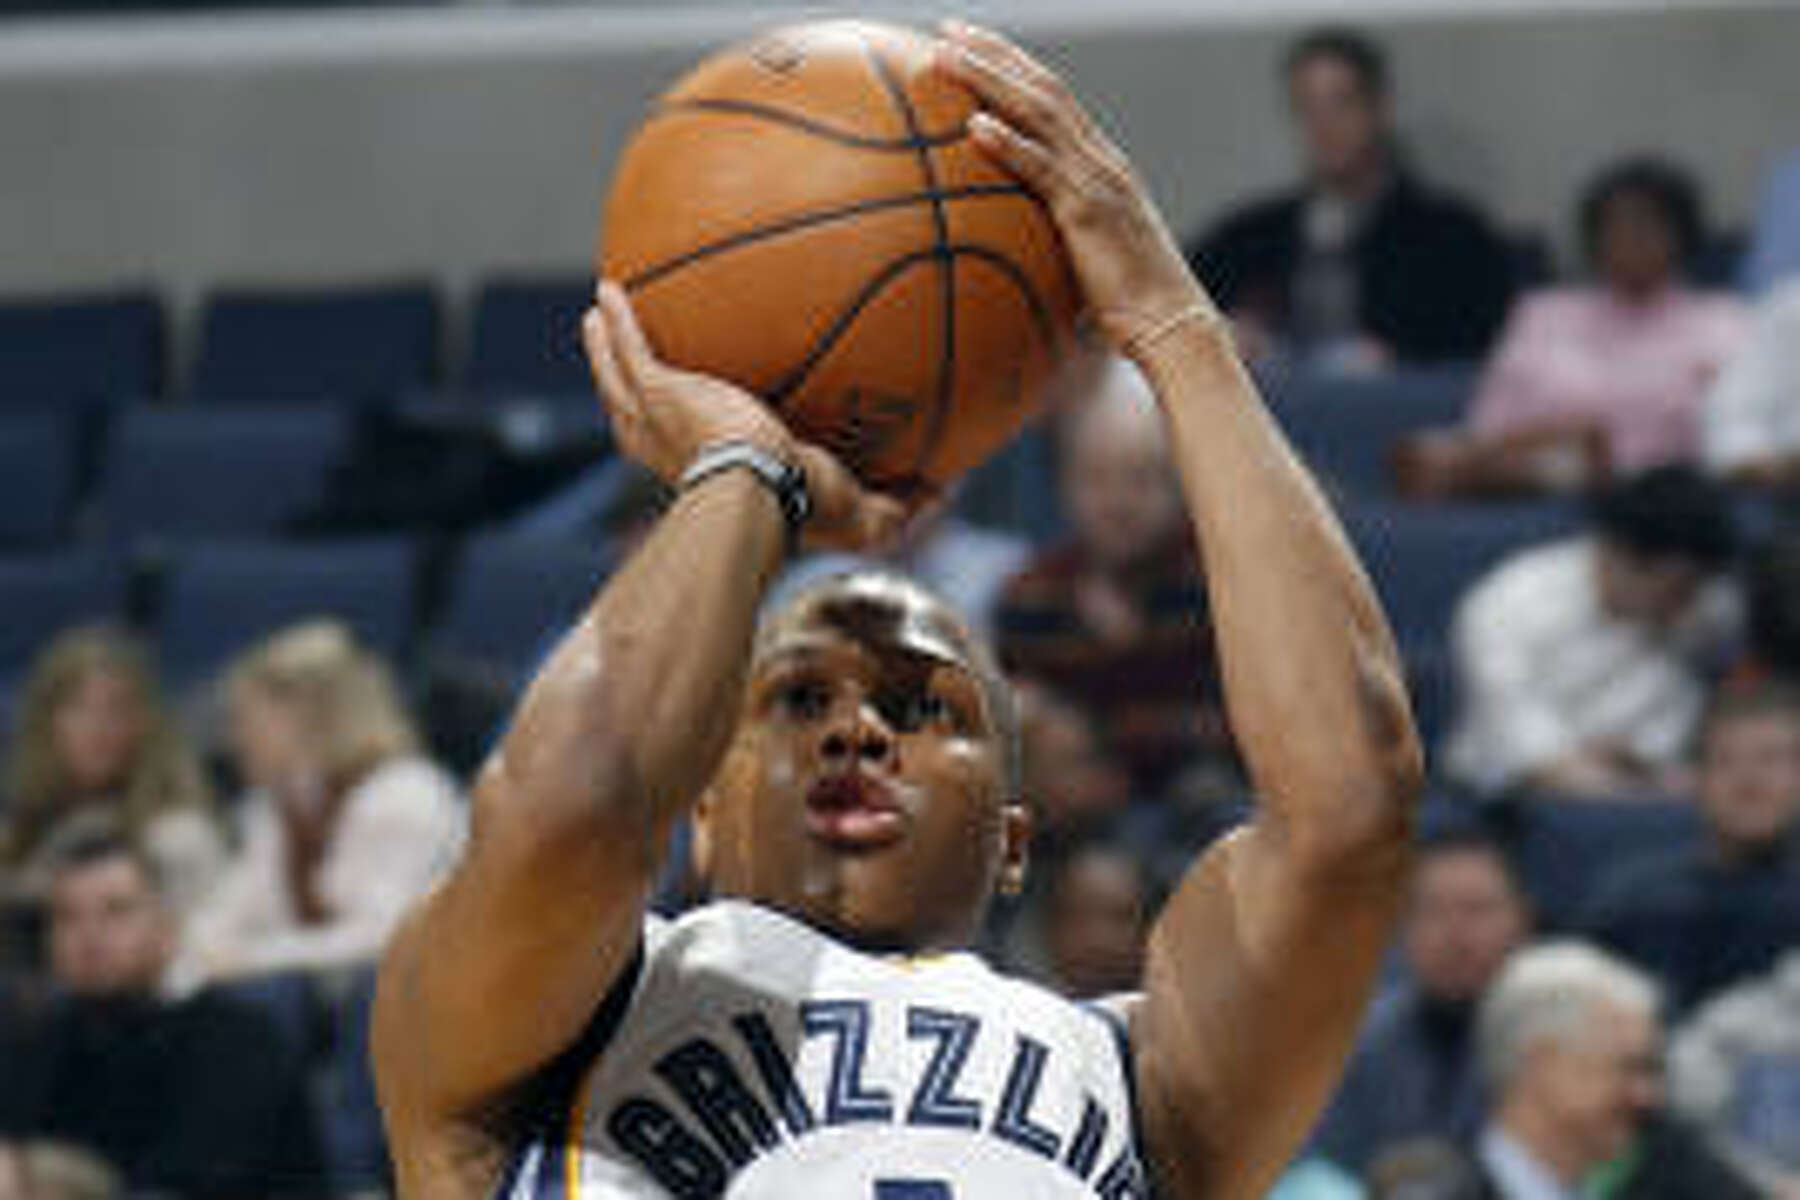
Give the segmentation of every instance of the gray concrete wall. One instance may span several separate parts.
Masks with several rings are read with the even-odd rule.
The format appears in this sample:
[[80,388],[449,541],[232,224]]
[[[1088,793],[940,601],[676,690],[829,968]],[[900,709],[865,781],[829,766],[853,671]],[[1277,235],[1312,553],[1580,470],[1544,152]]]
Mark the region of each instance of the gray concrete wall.
[[[705,47],[771,19],[745,6],[710,11],[691,6],[655,12],[457,8],[398,13],[0,26],[0,293],[21,293],[150,280],[183,302],[220,283],[431,275],[455,291],[493,270],[584,267],[609,162],[649,96]],[[1508,222],[1563,230],[1573,189],[1598,165],[1623,150],[1658,149],[1693,165],[1708,179],[1718,216],[1741,222],[1770,159],[1800,140],[1800,8],[1792,4],[1651,6],[1583,2],[1515,12],[1472,1],[1371,19],[1395,58],[1401,120],[1416,158],[1429,173],[1477,197]],[[1299,15],[1207,1],[1121,6],[1026,6],[1012,24],[1065,68],[1131,148],[1177,226],[1185,229],[1290,173],[1293,152],[1273,76],[1280,49]]]

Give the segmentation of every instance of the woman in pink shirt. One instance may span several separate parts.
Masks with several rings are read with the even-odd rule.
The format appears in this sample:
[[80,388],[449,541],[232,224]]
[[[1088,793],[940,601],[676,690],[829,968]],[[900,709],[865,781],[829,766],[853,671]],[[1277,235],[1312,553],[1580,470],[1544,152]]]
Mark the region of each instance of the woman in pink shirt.
[[1580,231],[1594,281],[1540,291],[1518,303],[1483,376],[1466,429],[1426,437],[1403,456],[1403,484],[1422,495],[1543,493],[1589,489],[1613,474],[1634,474],[1655,466],[1699,460],[1701,418],[1708,385],[1747,332],[1746,308],[1732,295],[1693,290],[1685,281],[1685,269],[1703,238],[1697,189],[1681,171],[1653,160],[1634,160],[1607,170],[1588,188],[1579,206]]

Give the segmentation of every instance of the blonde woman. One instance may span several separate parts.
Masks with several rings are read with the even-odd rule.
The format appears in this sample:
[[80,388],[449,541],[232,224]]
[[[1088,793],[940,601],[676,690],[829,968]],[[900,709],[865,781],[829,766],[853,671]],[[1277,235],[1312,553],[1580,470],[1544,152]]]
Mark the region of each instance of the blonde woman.
[[164,889],[178,912],[188,911],[216,880],[226,858],[205,776],[163,704],[145,649],[131,636],[109,627],[72,628],[58,637],[39,655],[25,685],[23,702],[7,764],[7,801],[0,829],[0,871],[13,870],[17,888],[28,897],[38,889],[45,850],[58,830],[74,819],[103,819],[119,825],[144,845],[161,874]]
[[400,913],[431,881],[460,843],[464,812],[457,783],[422,754],[418,736],[402,706],[388,668],[339,624],[320,620],[282,630],[244,654],[227,672],[224,683],[230,750],[250,791],[242,808],[242,850],[186,928],[175,978],[183,986],[287,971],[330,969],[374,960]]

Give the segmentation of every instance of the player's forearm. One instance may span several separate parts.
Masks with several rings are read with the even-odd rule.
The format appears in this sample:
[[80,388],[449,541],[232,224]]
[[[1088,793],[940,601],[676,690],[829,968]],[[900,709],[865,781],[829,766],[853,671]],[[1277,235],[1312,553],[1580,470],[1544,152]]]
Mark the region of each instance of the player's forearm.
[[1329,863],[1403,841],[1422,765],[1393,642],[1373,591],[1328,506],[1269,415],[1221,328],[1193,320],[1147,348],[1139,362],[1161,398],[1187,503],[1198,532],[1231,720],[1269,821],[1280,828],[1294,850]]
[[591,832],[622,842],[661,835],[710,780],[736,722],[758,606],[782,558],[785,533],[773,495],[746,471],[719,474],[680,497],[558,648],[527,696],[502,748],[509,793],[529,794],[540,811],[520,817],[557,834]]

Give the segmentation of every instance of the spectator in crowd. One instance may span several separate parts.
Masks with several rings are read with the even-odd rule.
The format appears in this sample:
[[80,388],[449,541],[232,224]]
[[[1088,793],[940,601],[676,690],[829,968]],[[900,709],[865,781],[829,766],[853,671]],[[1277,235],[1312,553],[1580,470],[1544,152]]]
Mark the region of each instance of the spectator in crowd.
[[1070,850],[1101,831],[1109,835],[1117,829],[1130,797],[1128,777],[1102,746],[1088,714],[1041,686],[1018,688],[1018,728],[1022,793],[1031,804],[1032,820],[1028,866],[1020,892],[990,907],[983,938],[988,954],[1023,974],[1046,980],[1053,978],[1047,941],[1051,886],[1057,865]]
[[117,1176],[107,1165],[82,1150],[52,1142],[37,1141],[20,1144],[0,1142],[0,1200],[117,1200],[123,1193]]
[[1403,486],[1421,496],[1587,491],[1613,474],[1630,475],[1662,465],[1699,462],[1706,391],[1744,340],[1748,318],[1741,302],[1730,295],[1692,291],[1685,283],[1686,270],[1703,246],[1704,227],[1698,190],[1683,171],[1647,158],[1612,166],[1588,187],[1579,204],[1579,230],[1594,279],[1589,283],[1537,292],[1518,304],[1482,377],[1465,431],[1429,434],[1408,445],[1402,456]]
[[1130,799],[1129,780],[1116,761],[1107,753],[1091,720],[1083,710],[1043,687],[1019,688],[1019,729],[1025,794],[1033,805],[1033,855],[1045,853],[1084,829],[1119,818]]
[[1119,844],[1093,838],[1068,848],[1050,867],[1046,930],[1051,978],[1056,989],[1073,998],[1087,999],[1140,990],[1146,937],[1152,908],[1148,881],[1138,858]]
[[1800,368],[1800,282],[1799,278],[1769,293],[1758,305],[1748,341],[1728,362],[1707,397],[1705,415],[1705,462],[1712,471],[1739,484],[1785,492],[1800,484]]
[[1513,287],[1509,253],[1481,216],[1465,203],[1431,187],[1406,165],[1397,147],[1387,65],[1383,52],[1360,32],[1324,28],[1302,37],[1285,56],[1284,73],[1288,99],[1306,154],[1306,178],[1299,186],[1236,211],[1189,245],[1189,260],[1236,325],[1241,343],[1252,358],[1281,346],[1300,359],[1352,369],[1479,357],[1502,320]]
[[1782,532],[1763,540],[1748,557],[1744,571],[1745,638],[1744,654],[1731,675],[1734,682],[1773,678],[1800,683],[1800,533]]
[[1749,249],[1743,265],[1743,282],[1749,292],[1761,294],[1786,277],[1800,275],[1800,152],[1795,152],[1776,164],[1766,182]]
[[1380,1002],[1363,1033],[1338,1092],[1315,1139],[1315,1150],[1359,1173],[1385,1148],[1429,1136],[1464,1142],[1474,1136],[1485,1118],[1484,1098],[1476,1062],[1474,1027],[1476,1006],[1513,951],[1526,941],[1530,928],[1529,902],[1501,846],[1478,831],[1462,830],[1439,834],[1421,847],[1401,939],[1408,980]]
[[[1466,1160],[1480,1179],[1474,1195],[1485,1200],[1573,1200],[1593,1194],[1628,1200],[1749,1200],[1757,1193],[1682,1126],[1664,1117],[1661,1072],[1662,1039],[1656,986],[1646,975],[1581,943],[1549,943],[1521,950],[1509,961],[1480,1007],[1478,1036],[1491,1113]],[[1439,1163],[1440,1173],[1415,1182],[1407,1195],[1463,1196],[1448,1163]]]
[[1686,783],[1680,769],[1705,700],[1707,675],[1728,654],[1737,624],[1737,598],[1723,574],[1735,547],[1727,500],[1715,486],[1688,468],[1668,467],[1617,484],[1594,502],[1589,534],[1522,551],[1479,581],[1460,602],[1451,634],[1461,709],[1447,749],[1453,774],[1482,793],[1524,788],[1594,799],[1633,798]]
[[322,621],[287,628],[250,650],[229,670],[225,686],[233,757],[251,791],[243,802],[243,847],[186,928],[178,970],[181,984],[371,963],[406,906],[446,867],[460,840],[464,810],[456,781],[419,752],[419,740],[385,665],[338,623]]
[[0,827],[0,868],[17,871],[27,894],[42,891],[42,853],[60,826],[77,814],[103,812],[123,823],[155,859],[172,905],[185,913],[216,879],[225,859],[225,846],[213,818],[210,791],[197,760],[164,707],[146,652],[133,637],[106,627],[82,627],[63,632],[40,653],[23,688],[23,700],[7,764],[7,798]]
[[1130,773],[1135,799],[1155,798],[1183,765],[1200,757],[1236,762],[1225,719],[1204,592],[1164,439],[1161,418],[1137,369],[1122,361],[1113,365],[1089,403],[1069,412],[1061,429],[1059,493],[1072,532],[1069,542],[1038,554],[1004,590],[995,619],[997,644],[1003,666],[1020,681],[1046,687],[1081,705],[1108,749]]
[[102,825],[85,823],[58,836],[50,862],[50,961],[58,996],[18,1036],[0,1076],[0,1134],[58,1139],[93,1149],[122,1172],[134,1192],[170,1193],[193,1199],[313,1194],[319,1174],[299,1055],[259,1013],[211,993],[170,1001],[160,993],[174,944],[174,917],[161,896],[154,863],[126,838]]
[[1683,1011],[1734,983],[1769,970],[1783,949],[1800,944],[1800,751],[1800,694],[1790,685],[1765,683],[1718,692],[1701,729],[1698,799],[1705,834],[1698,843],[1619,862],[1597,884],[1585,925],[1595,938],[1661,977],[1678,1011]]
[[1713,1144],[1778,1200],[1800,1199],[1800,945],[1789,949],[1770,974],[1738,984],[1709,1003],[1675,1034],[1670,1055],[1670,1084],[1674,1107],[1712,1137]]

